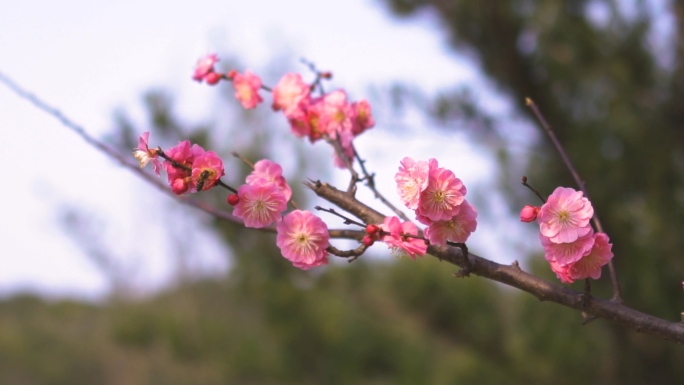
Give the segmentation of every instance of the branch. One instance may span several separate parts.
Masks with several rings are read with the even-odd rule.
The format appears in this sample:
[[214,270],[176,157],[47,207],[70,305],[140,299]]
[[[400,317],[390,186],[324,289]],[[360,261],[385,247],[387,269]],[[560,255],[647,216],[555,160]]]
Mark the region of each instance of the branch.
[[[544,280],[521,270],[516,261],[510,265],[502,265],[473,254],[458,246],[440,246],[430,245],[427,250],[434,257],[465,269],[470,273],[512,286],[529,293],[544,301],[551,301],[597,317],[604,318],[638,331],[684,344],[684,323],[667,321],[632,309],[617,301],[609,301],[587,296],[583,293]],[[56,118],[64,125],[79,135],[89,144],[106,154],[116,159],[123,165],[160,189],[183,203],[204,211],[218,218],[241,224],[242,221],[227,213],[216,210],[201,202],[192,199],[177,197],[157,179],[148,174],[110,147],[88,134],[82,127],[68,119],[58,110],[45,103],[37,97],[21,88],[4,74],[0,73],[0,81],[19,96],[27,100],[43,111]],[[316,181],[306,183],[318,196],[334,204],[357,217],[367,224],[377,224],[383,222],[384,215],[356,200],[352,194],[341,191],[327,184]],[[361,231],[339,230],[331,230],[330,234],[334,237],[359,239],[365,233]],[[260,230],[273,232],[272,226]]]
[[[557,284],[549,282],[521,270],[516,262],[510,265],[502,265],[471,253],[466,256],[460,247],[439,246],[431,245],[428,249],[428,253],[437,258],[463,268],[468,268],[470,273],[515,287],[536,296],[540,301],[551,301],[583,312],[598,317],[610,320],[634,330],[684,344],[684,323],[667,321],[638,311],[627,306],[620,302],[600,299],[593,297],[587,298],[585,294]],[[361,219],[366,223],[381,223],[385,216],[379,212],[355,200],[345,193],[325,183],[316,182],[305,184],[310,188],[320,197],[340,207]]]
[[157,188],[180,202],[203,211],[217,218],[242,225],[243,221],[227,212],[219,210],[207,204],[195,199],[174,195],[168,187],[159,180],[139,167],[138,162],[133,162],[129,154],[124,156],[114,149],[103,142],[92,136],[81,126],[68,118],[59,110],[49,105],[33,94],[25,90],[7,76],[0,72],[0,82],[4,84],[11,90],[20,97],[30,102],[36,107],[59,120],[62,124],[77,134],[90,145],[107,155],[117,160],[121,165],[137,174],[137,175]]

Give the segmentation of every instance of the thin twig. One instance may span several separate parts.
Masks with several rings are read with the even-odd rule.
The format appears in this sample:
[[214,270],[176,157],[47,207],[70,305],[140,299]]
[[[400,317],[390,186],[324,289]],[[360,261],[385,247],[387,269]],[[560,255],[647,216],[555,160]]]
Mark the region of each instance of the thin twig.
[[[574,166],[554,132],[537,106],[531,98],[526,98],[526,104],[531,110],[550,139],[561,157],[566,167],[569,171],[574,179],[577,185],[584,194],[585,197],[589,198],[584,182],[580,177]],[[613,292],[612,300],[621,303],[623,302],[620,286],[614,266],[611,259],[608,264]],[[600,220],[595,212],[592,220],[597,232],[604,232]]]
[[526,187],[535,193],[538,198],[543,202],[541,203],[546,203],[546,199],[543,198],[543,197],[535,188],[528,184],[528,180],[526,176],[523,176],[521,180],[522,185]]
[[327,212],[340,218],[344,220],[344,224],[352,224],[365,228],[366,226],[364,223],[356,221],[348,217],[347,217],[333,209],[324,208],[320,206],[315,206],[314,208],[319,211],[322,211]]
[[405,221],[410,221],[406,214],[397,208],[392,204],[378,191],[376,187],[374,178],[375,174],[370,174],[365,167],[365,160],[361,159],[361,158],[356,149],[354,147],[354,155],[357,160],[364,175],[364,179],[366,180],[366,184],[369,188],[374,194],[375,198],[379,200],[400,218]]
[[[132,161],[130,155],[124,156],[111,147],[87,133],[83,127],[69,119],[59,110],[49,105],[33,94],[25,90],[7,76],[0,72],[0,82],[3,83],[20,97],[28,101],[41,110],[54,117],[59,120],[61,124],[77,134],[90,145],[107,155],[117,160],[120,164],[133,172],[165,193],[182,203],[201,210],[217,218],[239,224],[243,224],[242,220],[226,212],[218,210],[204,203],[194,199],[173,194],[171,190],[159,180],[139,167],[138,163]],[[271,231],[275,232],[275,228],[271,229],[265,228],[264,231]]]

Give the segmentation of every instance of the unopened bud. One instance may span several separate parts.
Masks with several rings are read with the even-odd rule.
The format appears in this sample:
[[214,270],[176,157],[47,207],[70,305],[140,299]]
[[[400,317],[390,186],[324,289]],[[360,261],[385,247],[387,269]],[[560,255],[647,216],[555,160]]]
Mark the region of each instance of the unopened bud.
[[363,237],[362,243],[367,247],[369,247],[374,244],[374,240],[371,236],[367,235]]
[[527,222],[527,223],[535,221],[537,217],[540,207],[526,205],[522,209],[520,213],[520,220],[523,222]]
[[205,77],[205,81],[210,85],[215,85],[222,79],[222,75],[218,73],[214,72],[209,72]]
[[380,230],[379,227],[373,224],[369,224],[366,228],[366,233],[370,235],[374,235],[375,234]]
[[236,194],[229,194],[227,198],[227,203],[232,206],[234,206],[239,203],[239,196]]

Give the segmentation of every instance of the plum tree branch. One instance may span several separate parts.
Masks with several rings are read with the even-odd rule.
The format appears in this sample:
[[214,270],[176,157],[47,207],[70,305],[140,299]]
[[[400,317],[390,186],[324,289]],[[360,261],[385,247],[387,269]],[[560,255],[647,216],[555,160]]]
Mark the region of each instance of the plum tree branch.
[[[602,318],[618,323],[636,331],[656,336],[682,344],[684,340],[684,324],[680,322],[673,322],[640,312],[616,301],[605,300],[594,297],[587,298],[584,293],[547,281],[521,270],[516,262],[510,265],[502,265],[469,252],[466,260],[463,250],[458,247],[430,245],[428,249],[428,253],[441,260],[463,268],[468,267],[470,273],[512,286],[535,296],[542,301],[550,301]],[[382,223],[385,215],[367,206],[345,193],[325,183],[319,182],[313,182],[305,184],[310,188],[320,197],[354,215],[366,223],[373,224]]]
[[[455,246],[442,246],[430,245],[427,253],[441,260],[463,268],[468,268],[470,273],[512,286],[535,296],[542,301],[551,301],[586,313],[601,318],[607,319],[637,331],[680,343],[684,343],[684,323],[668,321],[633,309],[620,302],[599,299],[557,284],[549,282],[521,270],[516,261],[509,265],[502,265],[468,252],[466,257],[463,248]],[[157,179],[145,172],[127,158],[97,139],[91,136],[79,125],[69,119],[59,111],[23,89],[0,71],[0,81],[18,95],[46,113],[56,118],[64,125],[79,135],[89,144],[118,161],[123,165],[180,202],[202,210],[215,217],[242,224],[241,220],[228,213],[217,210],[201,202],[191,199],[177,197]],[[385,215],[356,200],[353,195],[318,181],[304,183],[320,197],[357,217],[367,224],[376,224],[384,222]],[[331,237],[338,238],[360,239],[365,232],[350,230],[330,230]],[[274,232],[274,228],[270,226],[260,230]],[[348,252],[353,258],[353,251]]]

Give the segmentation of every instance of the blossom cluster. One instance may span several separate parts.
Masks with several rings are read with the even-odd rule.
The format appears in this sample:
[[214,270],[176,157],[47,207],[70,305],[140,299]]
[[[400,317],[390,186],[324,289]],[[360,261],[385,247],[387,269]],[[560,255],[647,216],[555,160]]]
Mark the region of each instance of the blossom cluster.
[[525,206],[521,211],[520,217],[522,222],[531,222],[535,220],[539,223],[540,229],[539,237],[545,253],[545,258],[549,263],[551,268],[562,282],[571,284],[575,280],[589,278],[598,279],[601,275],[601,268],[613,258],[612,246],[607,235],[603,233],[595,233],[590,223],[594,213],[591,203],[582,193],[571,188],[557,187],[542,207]]
[[[327,252],[329,238],[328,229],[323,221],[308,211],[296,210],[282,217],[293,192],[282,174],[282,166],[265,158],[255,163],[254,169],[246,178],[245,184],[237,189],[237,194],[228,195],[227,202],[234,207],[233,215],[243,220],[245,227],[261,228],[277,222],[277,244],[280,248],[283,256],[299,268],[306,269],[328,263]],[[181,142],[164,152],[159,148],[150,149],[148,144],[149,132],[144,132],[139,139],[138,148],[134,150],[134,156],[143,167],[152,162],[156,175],[160,176],[162,167],[166,172],[169,184],[173,193],[179,195],[207,190],[218,184],[221,177],[225,175],[222,161],[216,154],[186,140]],[[158,159],[164,157],[163,163]]]
[[[397,186],[397,192],[406,207],[414,211],[418,221],[427,226],[424,231],[424,237],[432,244],[446,245],[447,242],[464,243],[477,226],[477,210],[465,200],[466,188],[460,179],[450,170],[439,166],[438,161],[434,158],[427,161],[413,159],[405,156],[400,163],[399,171],[394,175]],[[424,255],[427,248],[425,241],[416,238],[419,229],[411,222],[401,223],[398,217],[388,217],[380,227],[388,234],[381,239],[395,250],[401,250],[413,258]]]
[[158,177],[162,168],[166,171],[168,182],[174,194],[181,195],[186,193],[207,190],[215,186],[224,174],[223,161],[212,151],[205,151],[200,145],[192,144],[188,140],[182,141],[165,152],[167,159],[162,162],[158,160],[161,149],[150,149],[148,144],[149,132],[144,132],[139,139],[138,148],[134,150],[134,157],[139,161],[141,168],[152,161],[155,173]]
[[[306,83],[298,73],[288,73],[282,77],[272,90],[272,107],[274,111],[282,111],[289,123],[292,132],[298,137],[306,137],[313,143],[321,139],[339,144],[339,151],[335,151],[334,164],[338,167],[343,168],[352,163],[354,158],[354,148],[352,142],[354,138],[375,125],[369,102],[365,100],[349,102],[346,91],[340,89],[314,97],[312,93],[314,86]],[[260,89],[268,90],[257,75],[248,70],[242,74],[236,71],[231,71],[225,76],[218,74],[213,67],[219,59],[214,53],[198,60],[193,79],[213,85],[222,79],[231,80],[235,89],[235,96],[244,108],[253,109],[264,100],[259,94]],[[323,73],[321,77],[330,78],[330,73]]]
[[282,111],[290,123],[291,131],[298,137],[306,137],[313,143],[321,139],[336,141],[342,149],[342,154],[335,153],[335,165],[339,167],[346,167],[347,162],[352,163],[354,156],[354,148],[351,142],[354,138],[375,125],[370,106],[366,100],[355,102],[349,102],[346,91],[339,89],[315,98],[311,94],[312,88],[304,82],[299,74],[290,73],[282,77],[273,90],[273,99],[272,108],[277,111]]

